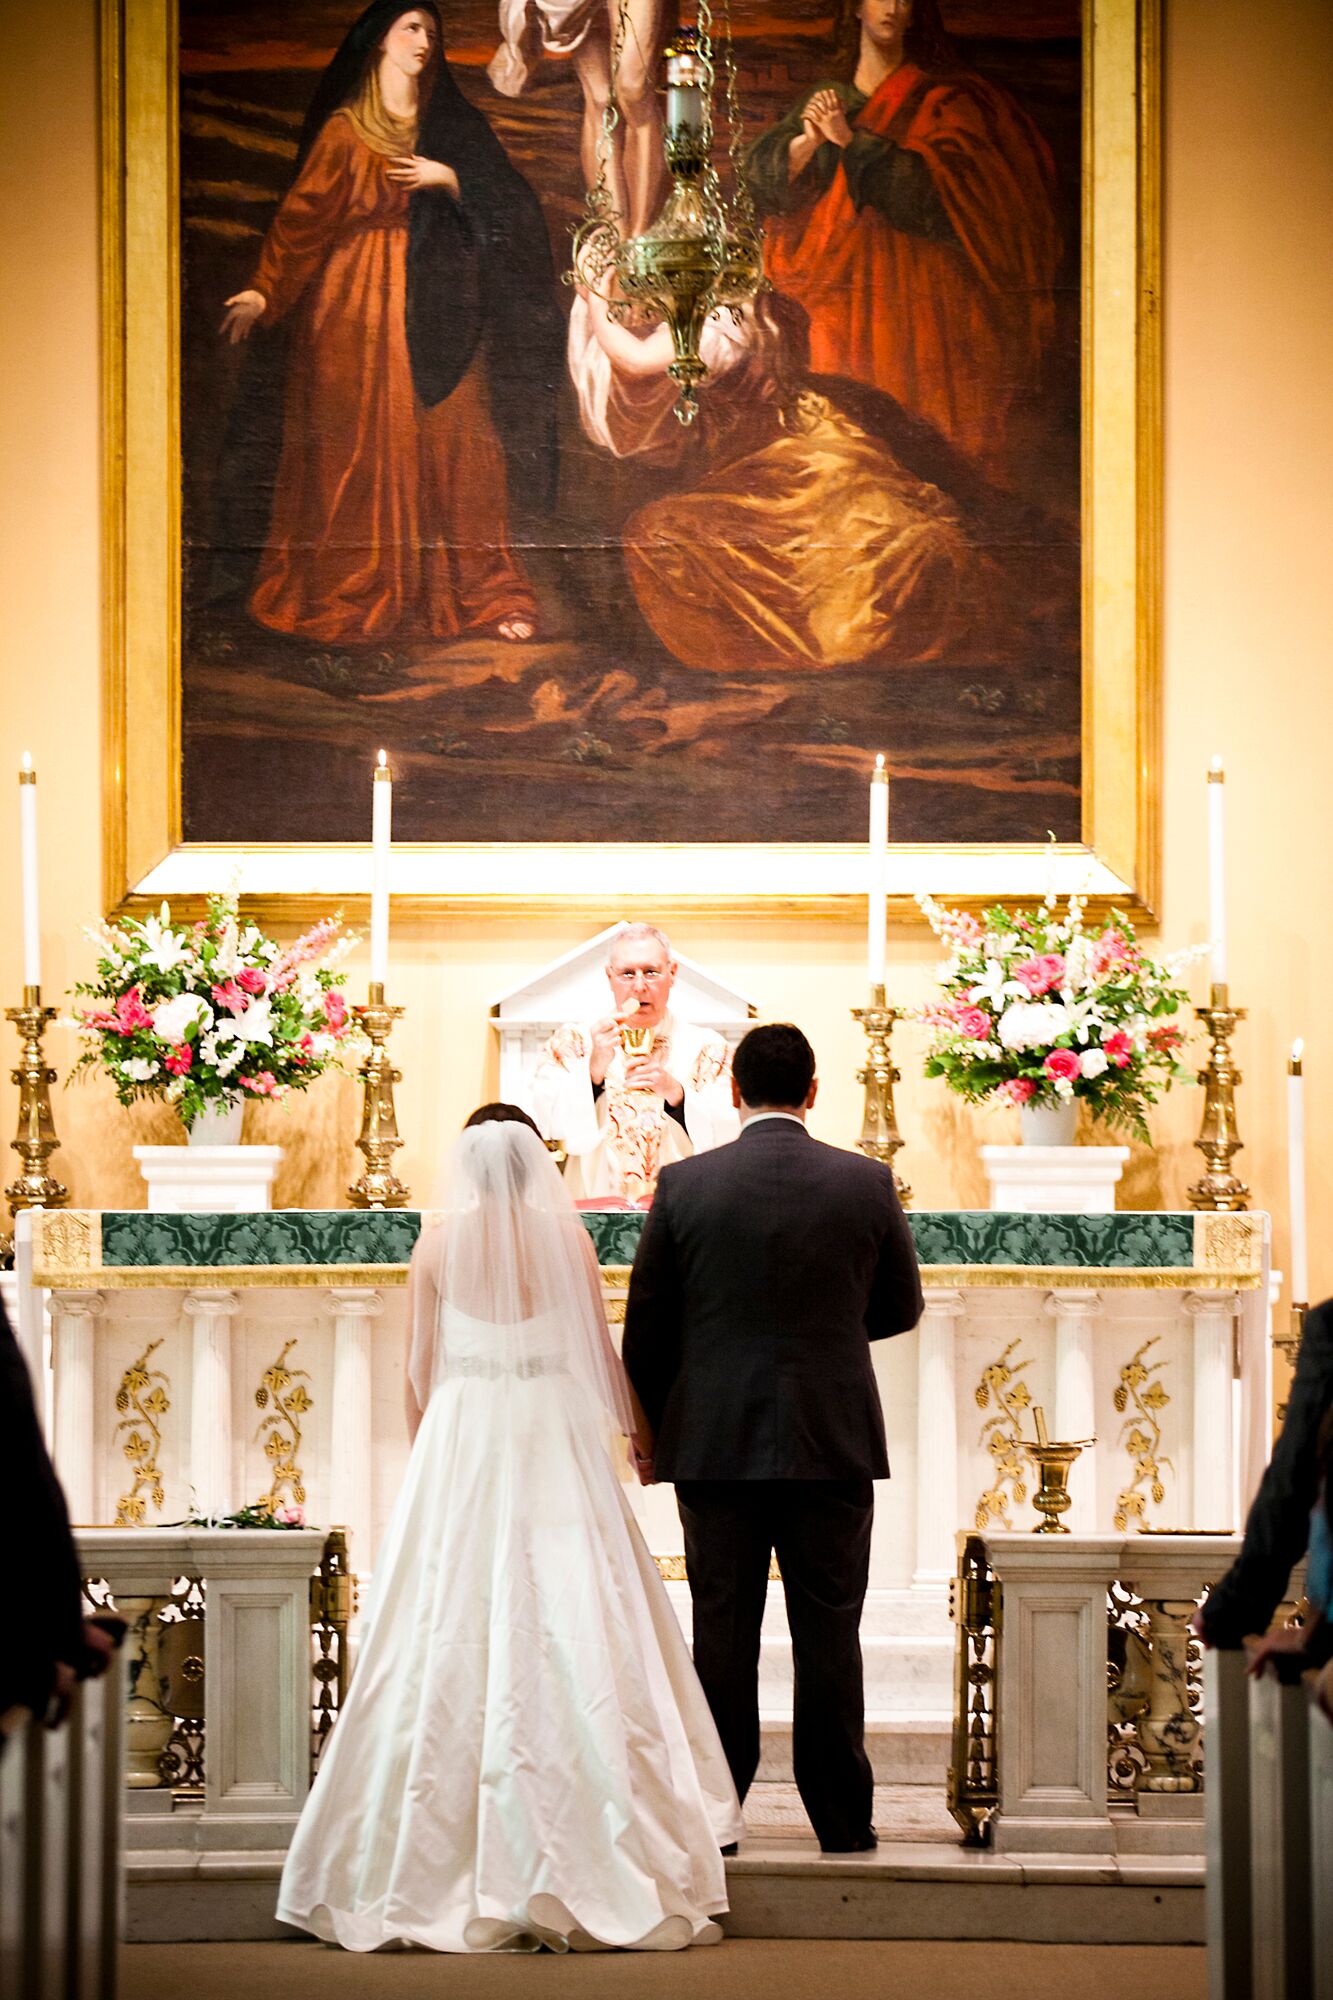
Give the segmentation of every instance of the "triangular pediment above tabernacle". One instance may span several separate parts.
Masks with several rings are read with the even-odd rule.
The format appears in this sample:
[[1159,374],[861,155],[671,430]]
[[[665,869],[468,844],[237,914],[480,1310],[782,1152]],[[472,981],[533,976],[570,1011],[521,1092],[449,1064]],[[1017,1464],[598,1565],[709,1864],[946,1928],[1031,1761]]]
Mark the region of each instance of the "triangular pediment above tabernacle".
[[[612,940],[629,925],[626,919],[609,926],[569,952],[547,964],[519,986],[500,996],[489,1010],[497,1029],[551,1030],[565,1021],[593,1019],[609,1011],[610,997],[604,970]],[[738,1039],[758,1011],[750,998],[711,973],[676,947],[672,947],[679,967],[671,998],[672,1011],[682,1018],[719,1030],[730,1040]]]

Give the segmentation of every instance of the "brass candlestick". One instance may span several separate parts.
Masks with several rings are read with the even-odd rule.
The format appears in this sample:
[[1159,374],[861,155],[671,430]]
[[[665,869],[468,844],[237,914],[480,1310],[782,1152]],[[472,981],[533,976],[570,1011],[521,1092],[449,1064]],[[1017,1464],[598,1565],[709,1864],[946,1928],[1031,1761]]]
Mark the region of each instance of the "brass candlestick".
[[17,1134],[10,1144],[19,1154],[23,1167],[17,1179],[5,1189],[12,1217],[24,1208],[64,1206],[68,1199],[68,1189],[45,1170],[50,1156],[59,1147],[50,1104],[49,1087],[58,1073],[46,1063],[43,1050],[44,1029],[56,1018],[56,1010],[42,1005],[39,985],[25,986],[22,1007],[6,1009],[6,1016],[19,1030],[21,1045],[20,1065],[11,1072],[11,1078],[20,1088]]
[[899,1017],[898,1011],[886,1003],[885,986],[876,983],[869,1007],[851,1009],[852,1015],[864,1028],[868,1043],[866,1065],[856,1073],[865,1090],[863,1123],[857,1149],[891,1167],[897,1192],[904,1205],[910,1204],[911,1190],[893,1166],[894,1156],[904,1143],[897,1126],[893,1097],[893,1085],[900,1080],[900,1073],[892,1064],[889,1045],[893,1024]]
[[407,1204],[410,1192],[393,1171],[392,1155],[402,1144],[397,1131],[393,1086],[402,1076],[390,1063],[386,1046],[394,1021],[402,1016],[404,1008],[385,1004],[383,982],[370,982],[367,1004],[351,1010],[371,1044],[360,1070],[364,1091],[363,1122],[357,1145],[366,1159],[366,1172],[348,1188],[349,1201],[358,1208],[400,1208]]
[[1208,1062],[1199,1073],[1206,1092],[1200,1136],[1195,1143],[1207,1162],[1204,1174],[1188,1190],[1188,1201],[1195,1210],[1238,1211],[1247,1209],[1249,1189],[1231,1170],[1232,1156],[1243,1147],[1238,1135],[1234,1089],[1243,1080],[1231,1057],[1230,1037],[1236,1023],[1246,1018],[1246,1011],[1230,1007],[1226,983],[1213,983],[1208,1006],[1195,1008],[1196,1014],[1207,1026],[1211,1044]]

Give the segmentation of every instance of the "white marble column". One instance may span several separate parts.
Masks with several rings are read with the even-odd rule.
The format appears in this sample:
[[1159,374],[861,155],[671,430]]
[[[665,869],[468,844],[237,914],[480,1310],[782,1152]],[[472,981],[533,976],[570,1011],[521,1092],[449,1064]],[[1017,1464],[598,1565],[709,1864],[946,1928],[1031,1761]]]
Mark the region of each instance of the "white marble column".
[[241,1307],[237,1294],[229,1290],[198,1290],[187,1292],[182,1307],[192,1326],[190,1418],[190,1455],[184,1478],[193,1493],[195,1511],[208,1516],[228,1513],[236,1503],[232,1490],[231,1320]]
[[1193,1504],[1192,1528],[1233,1531],[1237,1528],[1235,1491],[1233,1394],[1237,1293],[1230,1291],[1186,1293],[1182,1304],[1193,1322],[1193,1416],[1192,1449]]
[[53,1399],[53,1456],[66,1495],[71,1521],[79,1526],[91,1523],[98,1513],[95,1489],[94,1379],[97,1318],[105,1303],[104,1293],[96,1290],[52,1291],[49,1303],[52,1327]]
[[955,1570],[955,1531],[963,1524],[958,1518],[958,1430],[955,1371],[955,1323],[965,1311],[964,1294],[957,1289],[925,1288],[924,1309],[918,1328],[917,1489],[916,1563],[913,1587],[938,1589],[946,1587]]
[[[1100,1295],[1093,1289],[1065,1289],[1048,1292],[1046,1306],[1056,1322],[1055,1407],[1049,1433],[1055,1442],[1077,1442],[1096,1438],[1093,1324],[1101,1309]],[[1087,1447],[1070,1470],[1069,1485],[1071,1506],[1064,1522],[1075,1535],[1093,1534],[1097,1527],[1097,1455],[1095,1446]]]
[[331,1451],[328,1496],[328,1526],[345,1526],[350,1533],[352,1566],[364,1575],[372,1568],[372,1366],[371,1321],[383,1311],[383,1300],[377,1289],[331,1288],[329,1293],[335,1333],[331,1423]]

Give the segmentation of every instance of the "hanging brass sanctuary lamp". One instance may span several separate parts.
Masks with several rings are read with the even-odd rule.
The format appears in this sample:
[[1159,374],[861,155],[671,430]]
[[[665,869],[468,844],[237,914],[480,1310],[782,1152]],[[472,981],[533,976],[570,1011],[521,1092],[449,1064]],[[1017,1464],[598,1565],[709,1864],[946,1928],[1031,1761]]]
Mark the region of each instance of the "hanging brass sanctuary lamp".
[[664,52],[665,74],[664,150],[672,184],[659,216],[642,234],[626,238],[607,179],[612,137],[620,116],[615,92],[625,32],[626,0],[621,0],[613,47],[612,84],[600,142],[598,177],[588,194],[585,218],[575,233],[570,282],[582,284],[602,300],[614,320],[641,326],[664,321],[670,329],[675,357],[667,370],[681,391],[674,411],[683,425],[692,422],[697,406],[695,388],[709,373],[698,349],[705,321],[718,310],[737,312],[763,288],[762,239],[740,163],[742,135],[729,14],[724,15],[722,41],[732,187],[724,192],[713,159],[713,93],[716,80],[710,4],[699,0],[697,25],[677,30]]

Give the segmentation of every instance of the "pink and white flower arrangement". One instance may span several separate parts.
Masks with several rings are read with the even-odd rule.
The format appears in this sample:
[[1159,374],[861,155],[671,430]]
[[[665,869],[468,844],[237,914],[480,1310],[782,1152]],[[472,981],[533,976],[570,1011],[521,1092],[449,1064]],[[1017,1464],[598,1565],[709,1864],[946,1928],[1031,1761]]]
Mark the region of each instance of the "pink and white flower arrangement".
[[945,909],[928,896],[919,898],[922,909],[950,953],[939,972],[944,997],[918,1013],[933,1031],[925,1068],[970,1101],[1052,1106],[1078,1098],[1088,1103],[1093,1116],[1148,1141],[1146,1112],[1174,1082],[1193,1080],[1177,1059],[1186,1032],[1172,1019],[1189,998],[1177,978],[1198,952],[1188,950],[1158,962],[1144,954],[1126,917],[1114,911],[1094,930],[1085,924],[1086,898],[1072,895],[1062,916],[1053,897],[1034,912],[990,908],[981,916]]
[[162,1095],[175,1104],[187,1130],[206,1107],[220,1108],[251,1097],[279,1099],[305,1088],[339,1060],[353,1025],[335,967],[356,941],[337,918],[323,920],[290,945],[282,946],[240,919],[234,896],[210,897],[207,917],[188,927],[172,927],[168,905],[145,919],[125,918],[87,933],[99,947],[96,978],[74,989],[95,1005],[74,1015],[85,1045],[75,1071],[101,1067],[111,1076],[121,1103]]

